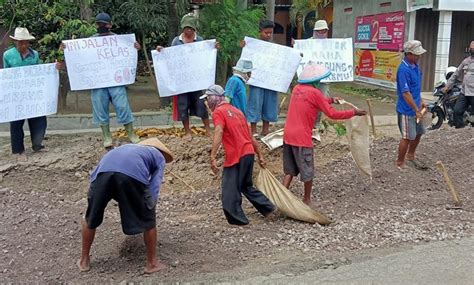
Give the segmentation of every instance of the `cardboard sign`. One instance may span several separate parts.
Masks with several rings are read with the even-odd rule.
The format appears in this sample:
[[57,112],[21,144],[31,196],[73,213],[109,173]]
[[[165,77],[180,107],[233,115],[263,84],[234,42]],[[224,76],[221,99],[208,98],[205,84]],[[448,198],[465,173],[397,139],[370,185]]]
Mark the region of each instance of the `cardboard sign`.
[[41,64],[29,66],[3,69],[0,69],[0,123],[43,116],[57,113],[57,107],[59,87],[59,74],[54,64]]
[[248,83],[250,85],[285,93],[287,92],[296,71],[301,60],[300,54],[297,50],[284,46],[248,37],[245,37],[246,44],[242,51],[241,58],[243,58],[251,60],[255,69],[252,73],[251,77]]
[[155,50],[151,51],[156,79],[160,97],[166,97],[194,91],[204,90],[215,83],[217,52],[215,46],[216,40],[207,40],[165,48],[159,52]]
[[133,46],[136,41],[134,33],[127,35],[121,35],[103,36],[80,39],[62,41],[65,45],[64,54],[67,67],[71,90],[84,90],[127,85],[135,83],[138,54],[137,49]]
[[336,82],[353,81],[353,55],[352,38],[348,38],[344,39],[318,39],[296,40],[293,47],[303,54],[303,59],[298,70],[298,76],[307,62],[311,61],[324,66],[332,72],[331,76],[321,82]]

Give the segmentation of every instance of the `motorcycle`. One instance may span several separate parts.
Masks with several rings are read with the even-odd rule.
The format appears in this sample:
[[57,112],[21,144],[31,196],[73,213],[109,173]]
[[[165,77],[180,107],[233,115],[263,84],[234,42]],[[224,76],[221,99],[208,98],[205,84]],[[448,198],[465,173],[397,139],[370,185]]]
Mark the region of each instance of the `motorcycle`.
[[[432,125],[428,128],[432,130],[440,128],[444,121],[447,120],[449,126],[454,126],[454,108],[455,104],[461,93],[461,88],[460,83],[456,83],[446,94],[442,91],[446,84],[447,83],[441,82],[436,84],[433,92],[433,96],[435,97],[435,102],[428,104],[428,110],[432,115]],[[472,124],[470,125],[474,126],[474,116],[471,116],[471,105],[468,109],[464,114],[464,121],[465,125]],[[456,70],[456,67],[448,67],[445,76],[447,81]]]

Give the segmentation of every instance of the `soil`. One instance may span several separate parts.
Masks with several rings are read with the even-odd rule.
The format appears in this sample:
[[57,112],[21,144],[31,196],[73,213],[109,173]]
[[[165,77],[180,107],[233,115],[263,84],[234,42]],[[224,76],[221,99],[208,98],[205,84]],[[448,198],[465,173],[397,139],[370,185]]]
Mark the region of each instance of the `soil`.
[[[472,150],[474,146],[474,128],[460,130],[444,129],[433,131],[424,136],[418,151],[419,157],[431,167],[426,172],[408,168],[401,173],[393,166],[399,139],[390,137],[377,138],[371,145],[371,157],[374,176],[372,182],[360,175],[350,155],[345,137],[337,137],[330,131],[323,134],[323,142],[315,145],[316,175],[313,193],[314,207],[334,220],[329,226],[308,224],[281,217],[275,221],[265,221],[246,200],[242,207],[252,223],[244,227],[234,227],[227,224],[220,205],[219,177],[210,175],[209,163],[210,139],[196,136],[190,144],[170,135],[159,137],[176,155],[176,161],[168,165],[157,210],[159,239],[158,256],[169,268],[150,276],[143,275],[144,259],[144,246],[141,236],[125,236],[121,231],[118,206],[113,200],[107,208],[104,222],[98,229],[92,252],[90,273],[80,273],[75,265],[80,253],[80,220],[87,206],[88,174],[104,153],[98,134],[61,136],[49,136],[46,142],[49,152],[30,155],[27,163],[16,163],[10,155],[8,138],[0,138],[0,202],[2,210],[0,216],[0,279],[4,282],[22,283],[31,282],[84,282],[88,283],[134,281],[162,282],[208,280],[235,280],[258,274],[291,274],[309,269],[332,268],[348,263],[360,253],[438,240],[455,239],[473,235],[474,203],[472,165]],[[437,160],[442,160],[463,200],[463,208],[459,210],[446,209],[452,203],[442,176],[435,167]],[[282,176],[281,149],[270,153],[265,151],[269,169],[278,177]],[[302,184],[298,181],[290,189],[297,195],[302,197]],[[194,187],[194,192],[169,171]]]

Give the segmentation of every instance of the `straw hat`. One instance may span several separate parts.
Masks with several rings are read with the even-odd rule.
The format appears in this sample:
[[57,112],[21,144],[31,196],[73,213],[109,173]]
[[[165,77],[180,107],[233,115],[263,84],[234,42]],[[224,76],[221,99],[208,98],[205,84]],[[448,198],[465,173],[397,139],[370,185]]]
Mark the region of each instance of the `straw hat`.
[[142,145],[151,146],[156,148],[159,150],[160,150],[164,157],[166,162],[168,163],[174,160],[173,156],[171,152],[158,138],[154,137],[155,138],[149,138],[139,142],[138,144]]
[[14,36],[10,36],[11,39],[19,41],[27,40],[27,41],[31,40],[35,40],[35,36],[34,38],[29,32],[27,28],[20,27],[16,27],[18,28],[15,28]]
[[325,20],[320,20],[316,21],[316,22],[314,26],[314,30],[318,31],[319,30],[329,30],[327,23]]
[[311,83],[320,81],[330,76],[331,75],[331,71],[325,67],[323,66],[310,61],[305,66],[299,76],[298,83]]

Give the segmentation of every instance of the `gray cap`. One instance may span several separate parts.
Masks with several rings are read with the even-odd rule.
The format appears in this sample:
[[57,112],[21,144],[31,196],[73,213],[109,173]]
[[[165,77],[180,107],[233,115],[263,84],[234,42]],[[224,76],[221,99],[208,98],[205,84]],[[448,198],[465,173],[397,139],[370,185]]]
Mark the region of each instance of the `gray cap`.
[[203,99],[207,98],[207,96],[213,95],[220,96],[224,96],[225,92],[225,90],[219,85],[215,85],[217,84],[213,85],[206,89],[206,90],[204,94],[198,98]]
[[415,55],[421,55],[427,52],[422,46],[422,44],[420,41],[416,40],[411,40],[404,43],[404,52],[407,53],[411,53]]

